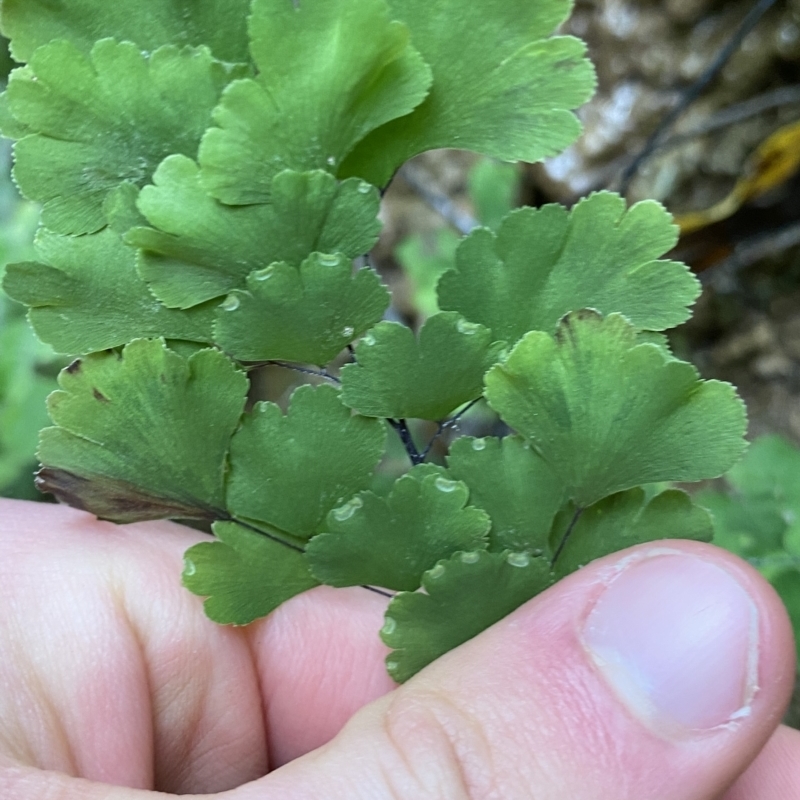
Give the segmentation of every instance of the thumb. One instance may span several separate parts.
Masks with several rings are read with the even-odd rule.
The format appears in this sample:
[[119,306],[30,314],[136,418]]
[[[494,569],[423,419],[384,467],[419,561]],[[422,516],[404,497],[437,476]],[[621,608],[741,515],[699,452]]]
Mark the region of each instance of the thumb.
[[691,542],[673,541],[637,547],[598,561],[567,578],[476,638],[438,660],[405,685],[360,711],[330,744],[229,795],[232,800],[306,800],[315,796],[353,800],[452,798],[614,800],[710,800],[720,795],[757,755],[776,728],[789,697],[794,676],[792,633],[783,606],[769,585],[747,565],[719,549]]

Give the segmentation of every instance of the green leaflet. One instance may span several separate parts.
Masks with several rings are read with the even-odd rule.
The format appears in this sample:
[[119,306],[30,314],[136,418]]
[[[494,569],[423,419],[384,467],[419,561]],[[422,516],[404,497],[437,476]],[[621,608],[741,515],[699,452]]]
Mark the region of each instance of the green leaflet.
[[79,234],[95,232],[107,224],[102,205],[110,192],[126,181],[141,186],[149,181],[161,159],[174,152],[194,156],[223,87],[232,78],[230,68],[214,60],[206,49],[163,47],[148,56],[132,43],[100,40],[86,56],[68,42],[56,41],[41,48],[31,57],[30,66],[14,71],[8,87],[8,105],[15,119],[33,133],[16,143],[14,175],[24,196],[43,203],[42,222],[58,233]]
[[207,45],[219,60],[234,62],[247,61],[246,17],[251,0],[138,0],[134,3],[127,2],[117,3],[106,0],[4,0],[0,14],[0,25],[4,34],[11,39],[12,54],[18,62],[28,61],[37,47],[57,39],[66,39],[87,54],[97,40],[109,37],[134,42],[140,50],[152,51],[163,45]]
[[121,184],[106,197],[103,205],[103,209],[109,228],[121,236],[134,227],[147,225],[147,221],[139,211],[137,205],[140,191],[137,186],[127,182]]
[[248,381],[221,352],[205,349],[186,359],[167,349],[162,341],[138,339],[125,347],[121,354],[106,352],[89,356],[73,363],[59,377],[60,390],[49,396],[48,409],[55,426],[42,430],[39,451],[41,488],[72,504],[106,519],[122,522],[164,518],[211,519],[224,514],[224,481],[229,443],[243,411]]
[[458,407],[479,397],[482,391],[482,378],[486,371],[499,358],[500,346],[491,344],[491,333],[482,326],[468,323],[457,313],[445,313],[432,316],[424,323],[417,341],[409,328],[395,322],[380,322],[358,344],[355,351],[356,363],[344,366],[341,373],[344,403],[362,415],[389,418],[414,418],[441,420]]
[[519,437],[509,436],[502,439],[462,437],[452,443],[448,457],[448,470],[452,477],[464,482],[469,489],[470,503],[488,512],[491,519],[490,549],[494,551],[511,550],[551,556],[548,538],[554,518],[564,499],[564,486],[561,480],[532,448]]
[[568,314],[560,324],[555,338],[543,332],[529,332],[514,348],[505,363],[495,366],[486,377],[486,399],[502,418],[530,442],[566,484],[568,492],[579,506],[587,506],[606,496],[637,485],[660,481],[692,481],[719,476],[744,452],[745,411],[732,386],[716,381],[700,381],[692,365],[670,358],[654,344],[636,344],[636,330],[618,313],[605,318],[590,310]]
[[666,333],[658,331],[638,331],[636,337],[637,344],[643,344],[648,343],[657,346],[668,357],[674,357],[669,339]]
[[341,253],[348,257],[355,257],[369,251],[377,239],[380,228],[378,220],[379,199],[375,189],[356,179],[339,184],[331,175],[321,171],[302,173],[285,171],[274,177],[272,203],[238,208],[223,205],[207,195],[200,185],[198,166],[188,158],[178,155],[165,159],[154,176],[154,186],[144,187],[139,198],[138,207],[156,229],[136,227],[126,235],[126,242],[143,250],[139,262],[139,271],[159,299],[170,307],[186,308],[225,294],[235,288],[244,288],[247,274],[283,260],[297,266],[312,252]]
[[386,658],[387,669],[396,682],[404,682],[441,655],[472,638],[548,587],[553,581],[548,562],[543,558],[531,558],[527,553],[474,551],[456,554],[446,561],[442,561],[423,575],[422,584],[425,593],[405,592],[397,595],[389,605],[380,638],[395,651]]
[[[480,552],[459,553],[440,563],[423,575],[422,584],[425,593],[401,593],[390,603],[381,635],[385,643],[395,650],[387,659],[388,672],[399,682],[406,680],[434,659],[484,630],[559,579],[594,559],[639,543],[666,538],[684,538],[708,541],[711,537],[711,521],[707,511],[694,505],[685,493],[675,490],[666,491],[647,502],[643,489],[637,488],[607,498],[585,510],[572,530],[555,566],[555,575],[550,572],[550,557],[532,557],[528,546],[524,551]],[[518,455],[515,444],[508,450],[489,450],[492,462],[510,468],[511,462],[506,452]],[[456,460],[469,460],[464,446],[457,442],[463,452],[457,453]],[[492,510],[502,511],[499,499]]]
[[486,229],[477,229],[463,240],[456,253],[456,269],[442,276],[438,287],[439,307],[460,312],[467,318],[491,328],[495,339],[514,343],[531,329],[551,332],[564,313],[582,308],[594,308],[603,313],[623,312],[638,329],[662,330],[677,325],[690,317],[689,306],[700,292],[699,282],[683,264],[656,259],[675,245],[678,232],[665,208],[653,201],[639,202],[627,211],[623,197],[603,191],[580,201],[571,212],[559,205],[519,209],[508,214],[496,234]]
[[36,240],[37,253],[44,263],[22,263],[8,265],[3,287],[11,297],[31,307],[29,317],[38,336],[59,352],[71,354],[93,352],[123,345],[136,338],[165,338],[207,343],[212,341],[213,308],[207,304],[185,311],[167,309],[154,298],[136,271],[134,250],[124,245],[118,235],[109,230],[81,237],[61,236],[42,230]]
[[706,510],[694,504],[687,494],[678,490],[666,490],[648,501],[643,489],[639,487],[607,497],[584,510],[571,531],[554,567],[555,578],[561,578],[596,559],[634,545],[664,539],[690,539],[711,542],[713,531],[711,518]]
[[359,270],[354,274],[350,260],[341,256],[313,253],[298,267],[283,263],[273,264],[263,270],[252,272],[247,279],[247,291],[234,291],[218,309],[214,340],[228,353],[239,360],[283,360],[324,365],[332,361],[344,347],[381,319],[390,301],[390,295],[374,271],[367,268]]
[[32,133],[29,128],[15,119],[10,110],[8,96],[8,92],[4,91],[0,96],[0,135],[12,139],[20,139]]
[[317,585],[317,581],[311,575],[302,553],[284,546],[266,537],[232,522],[216,522],[213,529],[218,541],[200,543],[188,549],[184,556],[185,565],[182,577],[183,585],[195,594],[206,597],[204,609],[209,619],[222,624],[245,625],[268,614],[286,600]]
[[398,167],[411,157],[426,150],[449,147],[472,150],[507,160],[537,161],[566,147],[580,132],[580,124],[569,110],[587,101],[595,86],[593,68],[584,57],[584,43],[570,37],[546,38],[569,14],[568,0],[539,0],[527,3],[512,3],[505,0],[474,0],[468,4],[457,0],[388,0],[393,13],[410,27],[413,42],[433,71],[433,84],[428,97],[414,112],[384,125],[359,144],[342,165],[341,175],[357,175],[383,187]]
[[209,130],[200,149],[203,185],[219,200],[236,205],[269,200],[272,178],[283,169],[307,170],[320,168],[335,172],[345,155],[369,132],[392,119],[409,113],[425,98],[431,81],[430,70],[410,44],[406,25],[390,20],[384,0],[305,0],[294,4],[286,0],[254,0],[249,26],[252,56],[260,72],[256,79],[238,81],[229,87],[213,117],[219,127]]
[[319,531],[329,511],[368,486],[385,447],[386,429],[382,422],[352,415],[342,403],[337,389],[324,385],[319,387],[301,386],[292,396],[288,412],[285,417],[274,403],[258,403],[234,437],[231,448],[227,506],[235,516],[261,523],[302,540]]
[[464,483],[447,479],[443,470],[432,470],[429,465],[421,465],[399,478],[386,499],[371,492],[363,492],[329,514],[325,527],[327,532],[313,538],[306,549],[312,572],[321,582],[335,586],[373,585],[395,590],[413,591],[419,588],[423,572],[458,551],[485,548],[490,521],[485,511],[467,506],[468,490]]

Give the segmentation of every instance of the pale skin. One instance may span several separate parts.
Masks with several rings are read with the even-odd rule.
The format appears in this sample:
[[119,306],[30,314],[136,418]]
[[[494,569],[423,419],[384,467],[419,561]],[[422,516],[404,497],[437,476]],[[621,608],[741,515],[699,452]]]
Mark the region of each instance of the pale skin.
[[745,587],[760,614],[758,688],[748,717],[699,735],[667,738],[623,704],[583,651],[574,630],[603,571],[619,554],[580,570],[397,689],[382,665],[386,652],[377,635],[386,600],[362,589],[318,589],[287,603],[267,619],[246,628],[219,627],[205,619],[201,601],[179,585],[183,551],[205,535],[168,522],[118,527],[65,507],[0,500],[0,796],[5,800],[148,800],[164,794],[213,794],[226,800],[413,800],[562,800],[782,800],[800,796],[800,733],[778,725],[794,681],[794,646],[785,612],[769,586],[748,565],[708,545],[675,541],[669,546],[722,566]]

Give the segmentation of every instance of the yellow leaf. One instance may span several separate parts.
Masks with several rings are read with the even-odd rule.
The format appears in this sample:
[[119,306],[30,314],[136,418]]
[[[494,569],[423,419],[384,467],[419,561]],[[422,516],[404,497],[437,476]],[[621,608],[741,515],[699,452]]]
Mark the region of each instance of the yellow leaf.
[[747,161],[743,177],[738,180],[730,194],[708,209],[675,215],[675,222],[679,225],[682,234],[690,233],[727,218],[737,211],[743,204],[766,193],[792,176],[800,167],[800,122],[794,122],[779,129],[762,142]]

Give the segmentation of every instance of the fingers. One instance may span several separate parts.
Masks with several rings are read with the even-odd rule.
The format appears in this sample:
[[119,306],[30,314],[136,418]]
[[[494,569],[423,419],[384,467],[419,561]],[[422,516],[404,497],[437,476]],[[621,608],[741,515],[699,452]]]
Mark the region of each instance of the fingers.
[[205,617],[201,600],[180,586],[183,551],[206,536],[171,522],[116,526],[63,506],[0,500],[0,539],[5,557],[0,562],[0,635],[4,656],[0,661],[0,751],[19,764],[60,771],[105,782],[177,792],[216,791],[243,783],[330,740],[357,709],[395,687],[384,668],[385,648],[377,636],[387,600],[362,589],[344,590],[318,589],[291,600],[266,620],[244,629],[216,625]]
[[0,752],[21,765],[59,771],[104,783],[179,792],[222,790],[264,774],[267,768],[265,738],[258,683],[248,643],[241,631],[215,625],[203,617],[202,602],[179,585],[183,550],[205,536],[166,522],[119,527],[98,521],[87,514],[58,506],[4,501],[0,503],[0,533],[4,557],[0,562],[0,640],[4,657],[0,661]]
[[388,600],[359,587],[351,589],[320,587],[286,602],[263,622],[253,626],[250,635],[260,680],[265,712],[270,765],[275,768],[319,747],[333,738],[356,711],[368,703],[393,690],[396,686],[386,671],[384,660],[388,651],[378,636]]
[[771,736],[787,703],[794,677],[794,646],[785,610],[769,585],[744,563],[713,547],[689,542],[670,542],[636,548],[595,563],[574,574],[470,642],[436,662],[403,687],[362,710],[329,745],[230,795],[238,800],[292,800],[311,797],[380,799],[471,798],[605,800],[713,800],[728,788]]
[[781,726],[773,735],[765,747],[742,776],[724,796],[723,800],[788,800],[800,797],[800,731]]
[[[675,542],[615,555],[582,570],[424,671],[407,685],[363,710],[331,744],[225,796],[231,800],[410,797],[592,798],[770,800],[795,795],[794,772],[784,764],[797,762],[797,735],[781,730],[749,771],[724,793],[768,738],[780,718],[794,676],[792,637],[781,604],[763,580],[734,558],[707,546]],[[118,612],[133,626],[148,673],[135,681],[165,698],[175,725],[192,717],[187,708],[201,709],[199,736],[184,754],[195,766],[167,791],[209,791],[256,777],[265,749],[259,682],[269,702],[264,713],[272,720],[271,747],[285,759],[329,737],[354,707],[388,689],[375,633],[383,601],[363,605],[356,593],[319,590],[295,601],[249,634],[213,625],[203,618],[200,603],[179,586],[180,554],[201,535],[167,523],[117,528],[62,508],[0,503],[0,522],[8,556],[2,564],[3,639],[23,631],[27,636],[6,647],[5,670],[19,649],[38,655],[22,676],[50,677],[49,697],[67,705],[53,709],[55,721],[81,730],[80,709],[88,710],[87,698],[112,700],[103,719],[87,713],[83,729],[95,751],[95,772],[71,763],[53,768],[129,785],[149,785],[142,772],[174,742],[185,742],[190,730],[162,725],[162,746],[129,738],[143,708],[115,709],[114,701],[137,695],[120,671]],[[48,796],[58,800],[143,800],[148,795],[25,767],[0,768],[0,797],[19,800]],[[126,753],[141,761],[136,779],[114,773],[132,769],[112,754]],[[25,693],[4,673],[5,698],[14,705]],[[84,740],[65,749],[65,759],[91,751]],[[52,733],[46,724],[24,743],[50,749],[36,736]],[[36,649],[57,641],[55,657],[45,657]],[[183,706],[179,686],[198,702]],[[98,628],[117,635],[94,641]]]

